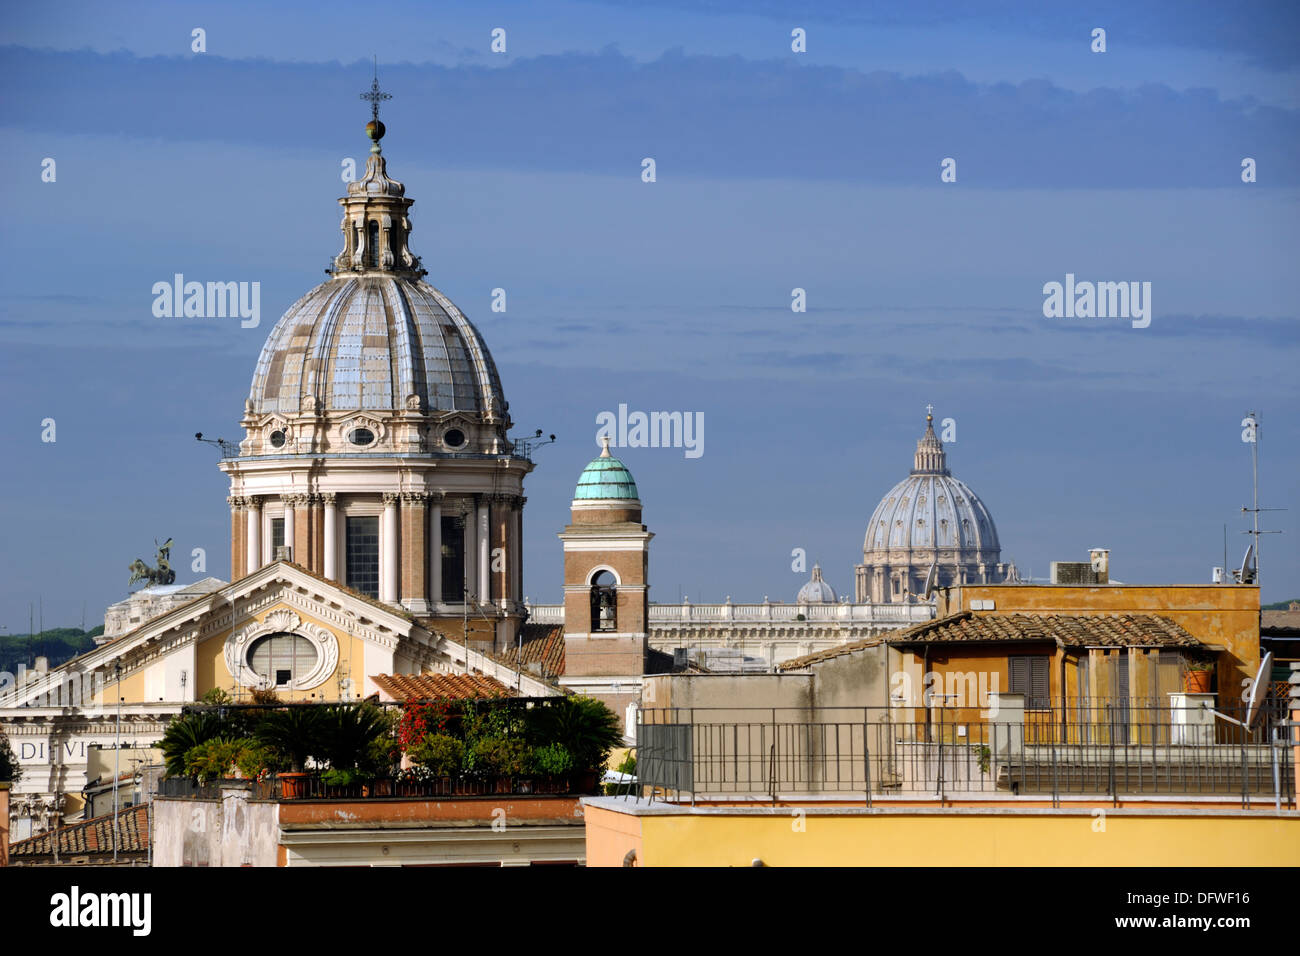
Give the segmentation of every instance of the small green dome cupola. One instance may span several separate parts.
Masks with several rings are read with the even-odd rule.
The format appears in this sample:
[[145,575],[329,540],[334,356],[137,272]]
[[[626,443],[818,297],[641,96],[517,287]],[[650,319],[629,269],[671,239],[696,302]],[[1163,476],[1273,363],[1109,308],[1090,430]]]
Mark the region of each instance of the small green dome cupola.
[[608,436],[602,436],[604,446],[600,455],[587,465],[580,476],[575,491],[574,500],[639,500],[637,486],[630,472],[622,461],[610,455]]

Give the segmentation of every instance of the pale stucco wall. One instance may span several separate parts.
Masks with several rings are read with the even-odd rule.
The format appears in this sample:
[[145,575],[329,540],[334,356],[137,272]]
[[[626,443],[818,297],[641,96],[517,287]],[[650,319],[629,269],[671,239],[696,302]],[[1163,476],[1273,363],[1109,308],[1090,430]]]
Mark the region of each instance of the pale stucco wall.
[[248,801],[248,791],[232,788],[222,791],[222,800],[197,800],[160,797],[155,800],[153,816],[154,866],[206,866],[210,867],[277,866],[279,840],[278,803]]

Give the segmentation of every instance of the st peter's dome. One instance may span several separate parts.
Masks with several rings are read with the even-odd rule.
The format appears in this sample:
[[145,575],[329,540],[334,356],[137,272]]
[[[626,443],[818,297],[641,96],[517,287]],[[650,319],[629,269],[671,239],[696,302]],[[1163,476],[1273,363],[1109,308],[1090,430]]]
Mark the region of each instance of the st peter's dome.
[[913,599],[922,592],[931,564],[935,565],[938,586],[966,583],[995,583],[1014,578],[1014,566],[1001,564],[998,535],[991,514],[978,496],[963,482],[953,477],[947,466],[945,449],[933,430],[932,416],[927,415],[927,429],[917,444],[912,471],[880,500],[868,523],[863,546],[864,562],[857,569],[857,600],[883,602]]

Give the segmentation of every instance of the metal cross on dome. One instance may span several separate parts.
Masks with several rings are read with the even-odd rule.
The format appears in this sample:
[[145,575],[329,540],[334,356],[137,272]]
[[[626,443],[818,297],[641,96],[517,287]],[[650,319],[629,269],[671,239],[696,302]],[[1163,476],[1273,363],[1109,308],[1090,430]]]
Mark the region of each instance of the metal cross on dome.
[[371,103],[372,113],[372,121],[378,122],[379,105],[382,101],[393,98],[391,94],[381,91],[377,78],[377,55],[375,59],[374,77],[371,89],[360,94],[360,99],[367,100]]
[[933,408],[932,404],[927,404],[926,409],[927,407],[927,416],[932,417]]

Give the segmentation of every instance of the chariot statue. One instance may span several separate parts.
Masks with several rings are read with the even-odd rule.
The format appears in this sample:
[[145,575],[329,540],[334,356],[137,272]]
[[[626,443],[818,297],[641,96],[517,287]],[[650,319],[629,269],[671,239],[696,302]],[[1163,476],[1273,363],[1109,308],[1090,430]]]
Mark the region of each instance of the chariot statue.
[[132,573],[127,585],[141,581],[145,581],[147,586],[175,584],[176,574],[169,564],[169,555],[173,540],[170,538],[160,546],[155,542],[157,548],[156,557],[157,567],[151,567],[142,560],[138,558],[129,565],[129,569]]

